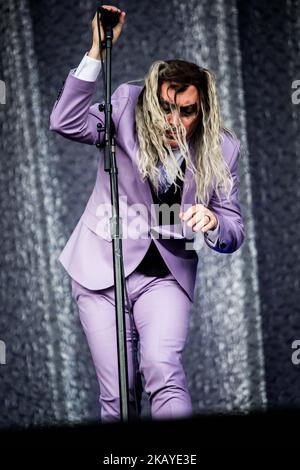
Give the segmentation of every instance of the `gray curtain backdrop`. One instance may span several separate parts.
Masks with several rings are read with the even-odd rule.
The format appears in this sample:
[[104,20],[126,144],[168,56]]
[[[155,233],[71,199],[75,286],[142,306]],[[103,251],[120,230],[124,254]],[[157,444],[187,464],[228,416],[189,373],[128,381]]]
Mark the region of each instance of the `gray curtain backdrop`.
[[[193,61],[212,70],[216,78],[222,114],[227,125],[235,130],[242,143],[242,154],[239,167],[239,195],[246,228],[246,239],[240,251],[227,255],[215,253],[205,245],[200,249],[195,303],[192,307],[189,339],[183,356],[195,414],[243,412],[279,408],[299,408],[300,366],[292,362],[292,342],[300,338],[299,300],[299,230],[300,226],[299,171],[300,160],[299,119],[300,104],[292,103],[293,82],[300,79],[300,0],[251,1],[225,0],[184,1],[132,0],[113,3],[127,12],[126,28],[113,51],[113,91],[120,83],[143,78],[153,60],[177,58]],[[97,4],[90,0],[75,2],[68,0],[2,0],[0,7],[1,69],[0,142],[1,234],[0,337],[2,354],[0,359],[0,427],[99,422],[98,385],[90,353],[80,324],[77,307],[71,296],[69,277],[58,261],[58,257],[82,213],[94,185],[98,158],[97,148],[68,141],[49,131],[49,116],[59,90],[70,69],[76,67],[91,44],[90,22]],[[148,399],[143,396],[143,415],[149,415]],[[101,99],[100,83],[95,102]]]

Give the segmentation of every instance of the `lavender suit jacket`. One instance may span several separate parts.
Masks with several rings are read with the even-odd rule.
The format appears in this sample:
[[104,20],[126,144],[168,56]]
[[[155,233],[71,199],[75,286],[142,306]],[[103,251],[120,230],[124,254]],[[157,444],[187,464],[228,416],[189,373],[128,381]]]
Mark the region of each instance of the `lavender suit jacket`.
[[[186,233],[175,228],[177,238],[159,239],[154,235],[153,228],[158,224],[152,208],[153,200],[148,180],[143,181],[139,174],[137,165],[138,145],[135,127],[134,110],[141,87],[124,83],[112,94],[113,118],[116,128],[116,155],[118,170],[120,207],[123,229],[129,236],[124,236],[122,241],[124,261],[125,277],[132,273],[145,256],[152,238],[169,269],[193,302],[198,258],[196,251],[186,248]],[[110,194],[109,173],[104,170],[104,154],[100,154],[95,185],[84,211],[61,254],[58,258],[70,276],[85,287],[94,290],[107,288],[114,284],[112,254],[112,241],[109,230],[104,229],[110,216]],[[50,129],[69,139],[92,145],[98,140],[97,123],[104,122],[104,115],[98,110],[98,103],[90,105],[98,83],[80,80],[72,75],[71,70],[55,103],[50,118]],[[240,141],[222,132],[221,138],[223,155],[230,168],[234,182],[230,203],[225,201],[222,207],[212,189],[208,207],[217,215],[220,226],[219,238],[216,245],[212,246],[204,233],[204,242],[214,250],[221,253],[232,253],[240,247],[244,238],[244,227],[238,199],[237,172]],[[182,193],[181,210],[185,210],[195,203],[195,185],[191,173],[187,167]],[[137,217],[139,227],[138,236],[134,236],[125,229],[132,226],[136,227]]]

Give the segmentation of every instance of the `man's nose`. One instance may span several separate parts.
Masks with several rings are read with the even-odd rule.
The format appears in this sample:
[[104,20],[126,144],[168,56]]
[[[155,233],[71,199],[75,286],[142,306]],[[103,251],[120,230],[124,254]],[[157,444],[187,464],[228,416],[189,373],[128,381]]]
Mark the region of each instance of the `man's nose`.
[[178,111],[174,110],[173,112],[168,115],[168,120],[169,124],[170,124],[175,127],[179,125],[179,121],[180,119]]

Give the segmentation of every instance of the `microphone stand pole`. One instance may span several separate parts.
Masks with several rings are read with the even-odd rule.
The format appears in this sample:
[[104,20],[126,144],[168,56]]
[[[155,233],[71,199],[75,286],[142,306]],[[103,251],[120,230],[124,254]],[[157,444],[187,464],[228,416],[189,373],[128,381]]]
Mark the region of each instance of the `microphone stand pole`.
[[[122,245],[121,220],[119,216],[118,172],[115,155],[115,127],[112,118],[111,91],[111,56],[113,33],[112,24],[105,25],[106,32],[105,36],[106,64],[106,78],[105,82],[106,86],[105,93],[105,126],[103,129],[100,123],[97,126],[99,136],[101,131],[105,131],[104,144],[104,169],[109,172],[110,177],[112,215],[110,222],[110,228],[112,241],[114,280],[115,303],[117,339],[119,380],[120,402],[120,415],[121,421],[128,421],[129,415],[128,373],[128,368],[126,342],[126,328],[125,317],[124,294],[123,262]],[[103,111],[103,105],[99,105],[99,109]]]

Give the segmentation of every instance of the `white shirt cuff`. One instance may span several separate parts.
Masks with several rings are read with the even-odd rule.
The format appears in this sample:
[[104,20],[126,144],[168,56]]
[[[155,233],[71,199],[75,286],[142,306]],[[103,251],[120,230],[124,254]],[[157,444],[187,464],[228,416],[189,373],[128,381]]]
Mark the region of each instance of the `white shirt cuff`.
[[96,81],[101,69],[101,61],[90,57],[86,53],[82,59],[80,63],[77,68],[71,71],[75,77],[81,80],[87,81],[94,82]]

